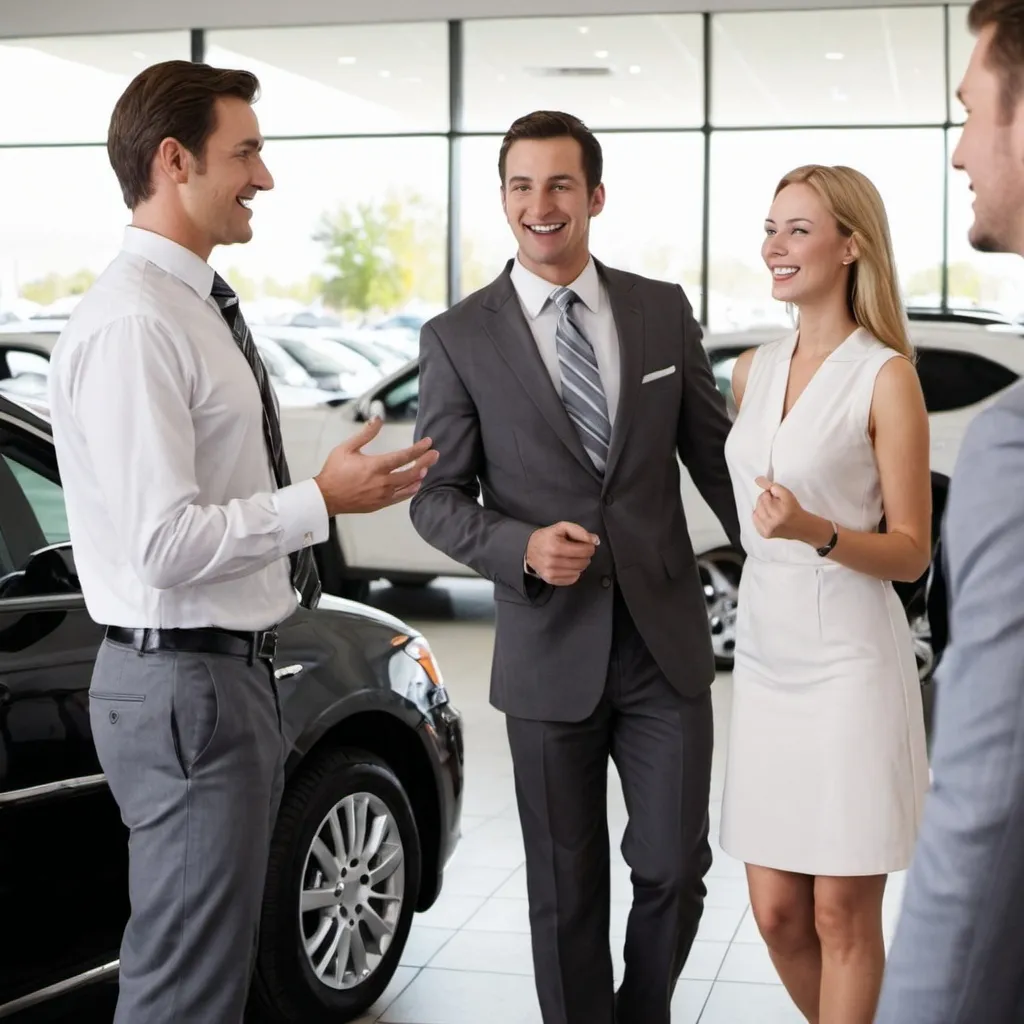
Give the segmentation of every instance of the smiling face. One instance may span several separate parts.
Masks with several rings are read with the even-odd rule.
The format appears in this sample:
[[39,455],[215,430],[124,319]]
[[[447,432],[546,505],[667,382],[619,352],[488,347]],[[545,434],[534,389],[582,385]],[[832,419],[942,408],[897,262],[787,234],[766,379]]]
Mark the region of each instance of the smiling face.
[[1001,77],[989,64],[989,50],[995,26],[988,26],[981,31],[959,90],[959,95],[967,113],[967,119],[952,159],[953,166],[966,172],[974,195],[974,220],[968,236],[973,247],[982,251],[1024,253],[1024,104],[1019,99],[1008,111],[1003,101]]
[[192,248],[206,259],[212,247],[250,241],[252,234],[250,202],[257,193],[273,188],[274,182],[261,156],[263,142],[254,111],[249,103],[236,97],[219,97],[215,104],[216,127],[209,137],[201,161],[185,151],[169,155],[181,208],[188,225]]
[[785,186],[775,198],[765,223],[766,236],[762,248],[762,256],[773,276],[772,293],[775,299],[798,306],[821,302],[838,290],[845,293],[849,265],[857,255],[855,242],[840,231],[839,225],[816,190],[805,182],[797,182]]
[[530,270],[555,284],[570,284],[582,271],[589,259],[589,219],[599,214],[604,206],[604,187],[600,184],[591,192],[586,181],[582,148],[574,138],[567,136],[542,139],[522,139],[513,143],[507,153],[502,194],[503,209],[518,243],[520,261]]

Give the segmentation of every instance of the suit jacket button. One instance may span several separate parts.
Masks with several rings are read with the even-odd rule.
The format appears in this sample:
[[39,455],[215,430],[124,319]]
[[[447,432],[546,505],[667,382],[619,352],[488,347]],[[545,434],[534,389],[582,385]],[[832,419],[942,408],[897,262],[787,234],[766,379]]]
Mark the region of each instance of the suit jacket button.
[[606,506],[611,506],[614,501],[613,495],[609,493],[604,496],[604,502]]
[[606,575],[602,577],[601,581],[602,587],[606,588],[610,587],[612,582],[611,577]]

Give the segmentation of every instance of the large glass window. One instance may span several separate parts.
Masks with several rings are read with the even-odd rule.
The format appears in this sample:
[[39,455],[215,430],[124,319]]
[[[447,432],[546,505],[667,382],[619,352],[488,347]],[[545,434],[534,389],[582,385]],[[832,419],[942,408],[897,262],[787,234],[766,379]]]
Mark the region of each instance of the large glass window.
[[[1017,255],[981,253],[971,246],[968,235],[973,222],[973,194],[969,188],[969,180],[965,172],[951,168],[949,175],[949,235],[947,244],[949,305],[953,307],[989,309],[1015,319],[1024,315],[1024,300],[1021,296],[1021,261]],[[951,156],[959,140],[961,128],[952,128],[950,132],[949,151]]]
[[251,322],[268,321],[290,310],[323,308],[358,323],[401,310],[441,311],[446,300],[447,144],[443,138],[396,138],[392,139],[272,140],[265,145],[264,158],[275,179],[275,189],[258,195],[253,203],[253,241],[215,250],[210,260],[239,291]]
[[710,212],[709,322],[713,329],[740,329],[760,323],[790,323],[785,308],[771,299],[769,277],[760,256],[764,224],[776,185],[785,173],[805,163],[845,164],[865,173],[879,190],[886,206],[901,285],[908,302],[932,306],[941,304],[943,137],[941,129],[869,130],[721,132],[712,137]]
[[212,65],[243,68],[256,74],[262,86],[257,112],[265,135],[386,134],[400,132],[446,132],[449,127],[449,83],[446,23],[363,25],[208,31],[205,58]]
[[603,17],[563,17],[467,21],[464,27],[465,62],[463,128],[468,131],[503,133],[516,118],[535,109],[561,109],[578,116],[592,128],[621,128],[696,127],[703,123],[703,32],[701,15],[648,15]]
[[[0,40],[0,93],[3,113],[0,117],[0,143],[56,143],[105,142],[114,103],[134,76],[149,65],[169,59],[190,59],[189,32],[174,32]],[[79,183],[72,176],[58,175],[66,192],[77,194],[80,204],[84,194]],[[11,201],[12,192],[3,192],[5,206]]]
[[964,110],[956,95],[960,83],[966,70],[976,39],[968,29],[967,16],[969,7],[956,5],[949,8],[949,64],[950,116],[953,123],[963,123],[965,116]]
[[[611,266],[685,284],[697,308],[702,234],[703,139],[699,133],[598,133],[604,155],[607,201],[604,211],[592,221],[590,243],[595,256]],[[462,295],[467,294],[492,279],[516,252],[515,238],[502,213],[497,162],[500,137],[478,137],[461,140],[461,205]]]
[[66,316],[77,299],[120,249],[124,226],[130,219],[104,146],[69,148],[0,148],[0,314],[10,310],[22,317],[43,313]]
[[763,12],[716,14],[712,20],[712,124],[722,126],[942,123],[945,117],[944,26],[942,8],[905,7],[880,9]]

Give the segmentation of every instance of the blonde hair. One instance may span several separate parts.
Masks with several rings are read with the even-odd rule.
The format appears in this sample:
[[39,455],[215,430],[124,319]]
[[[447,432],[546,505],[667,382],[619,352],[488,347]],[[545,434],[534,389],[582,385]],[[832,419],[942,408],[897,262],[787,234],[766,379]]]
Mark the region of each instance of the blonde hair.
[[810,164],[798,167],[783,177],[775,191],[775,197],[789,184],[805,183],[814,189],[837,222],[840,232],[857,243],[857,256],[849,269],[848,306],[854,321],[886,345],[908,358],[914,359],[906,314],[901,297],[885,207],[878,190],[864,174],[849,167]]

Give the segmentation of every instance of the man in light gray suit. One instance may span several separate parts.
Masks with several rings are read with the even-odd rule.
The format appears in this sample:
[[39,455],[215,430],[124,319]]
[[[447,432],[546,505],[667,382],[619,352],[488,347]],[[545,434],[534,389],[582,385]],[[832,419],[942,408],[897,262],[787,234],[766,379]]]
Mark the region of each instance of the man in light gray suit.
[[[932,764],[934,777],[876,1018],[877,1024],[1016,1024],[1024,1020],[1024,591],[1024,385],[1016,385],[974,420],[964,441],[951,486],[943,534],[950,599],[950,643],[939,674]],[[952,162],[969,175],[975,199],[970,241],[979,251],[1024,253],[1024,0],[978,0],[969,11],[970,28],[979,36],[959,93],[969,115]]]
[[[520,250],[496,281],[427,324],[422,333],[418,436],[430,435],[441,454],[411,506],[413,523],[425,540],[494,582],[497,611],[491,702],[506,715],[525,845],[536,980],[544,1024],[669,1024],[671,995],[699,925],[711,853],[708,841],[708,805],[713,733],[709,686],[715,674],[705,604],[681,501],[678,455],[736,543],[740,529],[722,449],[730,424],[687,299],[679,287],[606,268],[588,253],[589,224],[604,206],[601,145],[576,117],[542,110],[517,120],[506,136],[498,158],[503,205]],[[618,767],[630,816],[622,848],[632,871],[634,896],[625,945],[626,973],[616,999],[609,943],[609,847],[606,795],[609,754]]]

